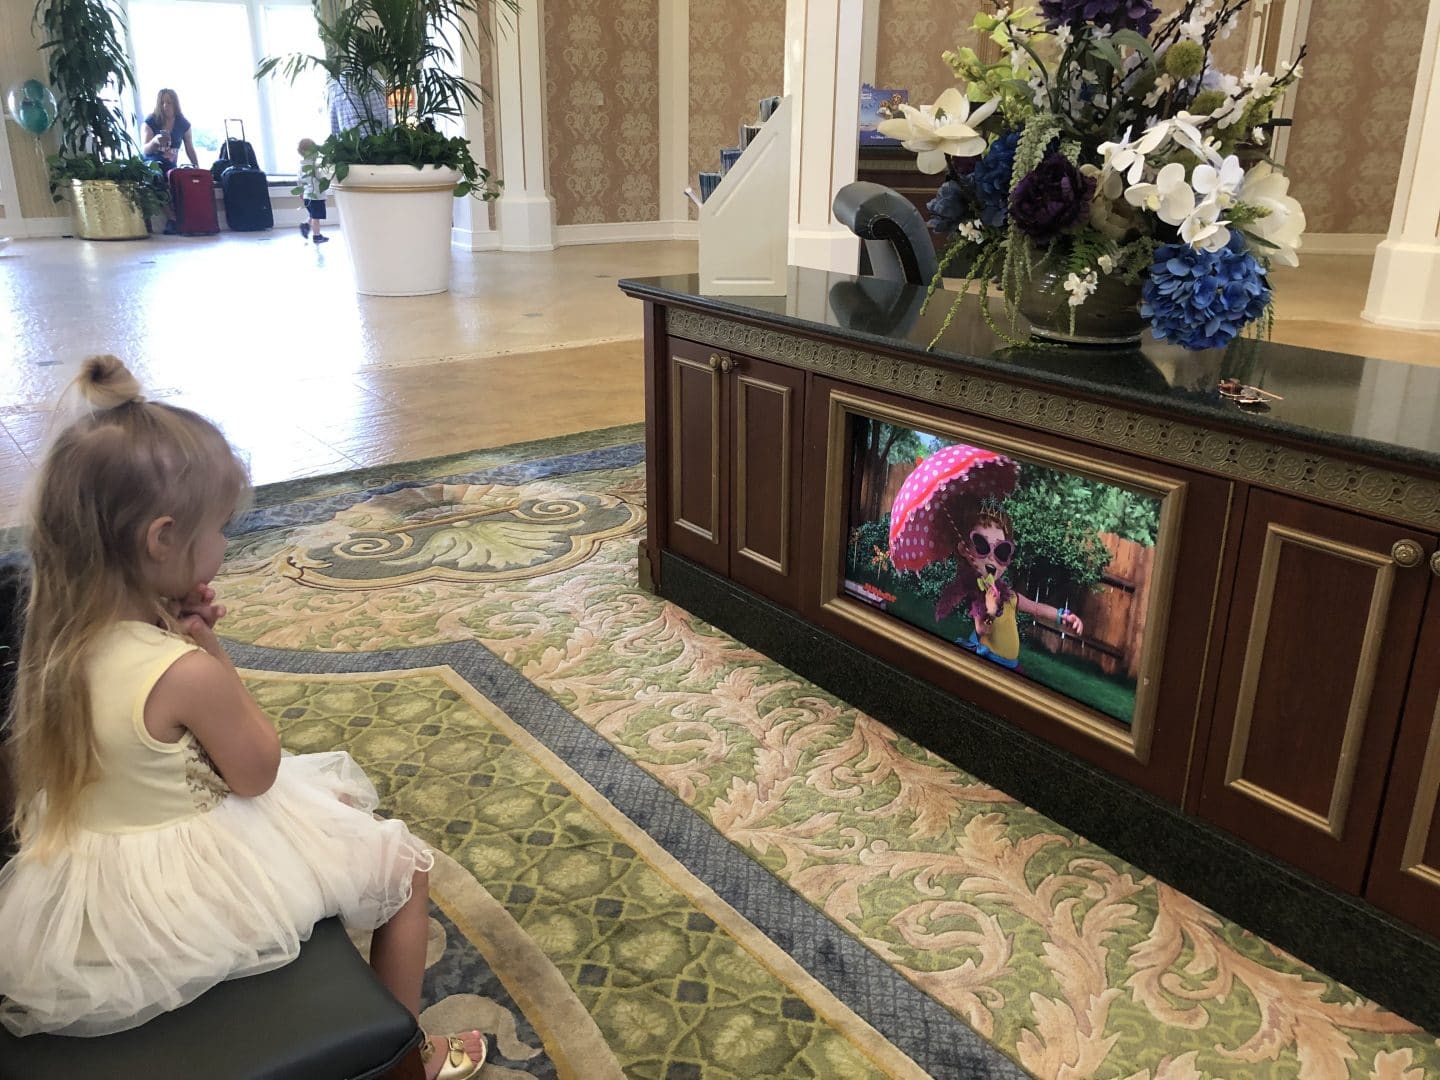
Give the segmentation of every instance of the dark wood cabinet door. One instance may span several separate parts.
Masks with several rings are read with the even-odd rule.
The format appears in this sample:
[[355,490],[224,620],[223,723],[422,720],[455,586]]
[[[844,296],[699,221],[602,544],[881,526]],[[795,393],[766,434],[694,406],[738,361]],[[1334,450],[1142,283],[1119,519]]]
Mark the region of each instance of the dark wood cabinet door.
[[1423,565],[1435,548],[1435,537],[1258,490],[1248,500],[1199,807],[1201,815],[1257,846],[1350,892],[1360,892],[1371,849],[1429,577]]
[[1366,897],[1378,906],[1440,937],[1440,690],[1440,555],[1431,563],[1437,578],[1433,580],[1381,818],[1379,835],[1366,888]]
[[710,347],[669,338],[668,372],[670,449],[669,453],[667,545],[677,553],[722,574],[729,573],[730,540],[728,535],[729,481],[727,462],[729,451],[726,375],[721,370],[722,353]]
[[798,607],[800,590],[795,557],[795,535],[800,519],[798,480],[800,473],[804,372],[744,356],[729,354],[731,367],[726,375],[731,421],[731,529],[730,574],[735,581],[790,608]]

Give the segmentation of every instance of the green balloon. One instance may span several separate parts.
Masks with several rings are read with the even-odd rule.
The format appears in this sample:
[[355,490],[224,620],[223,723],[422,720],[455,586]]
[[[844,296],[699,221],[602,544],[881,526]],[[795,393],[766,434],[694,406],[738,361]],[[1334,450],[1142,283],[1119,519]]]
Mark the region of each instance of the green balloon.
[[43,102],[49,92],[47,88],[40,80],[32,78],[25,81],[21,87],[21,99],[36,102]]
[[44,134],[54,122],[55,116],[40,103],[32,101],[25,101],[20,103],[19,114],[21,126],[31,133],[38,136]]

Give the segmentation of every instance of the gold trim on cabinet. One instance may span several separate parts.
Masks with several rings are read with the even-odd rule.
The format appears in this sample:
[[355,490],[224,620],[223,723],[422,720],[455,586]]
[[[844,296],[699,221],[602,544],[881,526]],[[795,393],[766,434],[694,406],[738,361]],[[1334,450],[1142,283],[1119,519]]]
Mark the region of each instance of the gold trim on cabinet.
[[1299,494],[1311,500],[1391,518],[1422,528],[1440,528],[1440,482],[1298,449],[1105,404],[1073,399],[1060,393],[1017,385],[975,373],[958,364],[914,362],[803,337],[679,307],[667,307],[667,329],[674,335],[863,385],[1026,425],[1213,474]]
[[1430,838],[1432,824],[1437,803],[1440,798],[1440,699],[1437,699],[1411,817],[1403,849],[1401,870],[1433,885],[1440,885],[1440,868],[1429,866],[1423,862],[1425,850]]
[[[745,556],[777,574],[784,575],[788,572],[790,525],[790,456],[792,413],[791,388],[748,375],[743,372],[739,375],[735,401],[736,409],[736,452],[737,470],[735,479],[737,498],[737,520],[735,527],[737,554]],[[749,548],[746,541],[747,472],[746,405],[746,387],[755,387],[780,393],[782,400],[781,502],[780,521],[781,556],[779,562]]]
[[[716,532],[720,518],[720,397],[722,390],[718,369],[702,363],[672,354],[671,389],[671,488],[672,524],[685,529],[712,543],[717,542]],[[674,368],[689,367],[711,379],[711,498],[710,517],[711,529],[707,530],[681,517],[681,432],[680,379]]]
[[[820,604],[824,610],[857,626],[903,640],[909,647],[965,677],[983,681],[1003,695],[1027,707],[1044,710],[1065,725],[1147,764],[1153,741],[1161,669],[1178,553],[1177,547],[1187,485],[1183,481],[1093,461],[1058,450],[1027,445],[1011,438],[832,390],[829,403],[829,435],[825,471],[825,504]],[[1137,682],[1135,710],[1129,728],[1022,677],[994,680],[996,666],[835,591],[839,578],[848,455],[849,417],[858,415],[971,442],[1044,464],[1136,490],[1162,499],[1145,643]]]
[[[1270,522],[1267,529],[1253,611],[1245,651],[1225,777],[1226,786],[1338,839],[1342,838],[1369,705],[1380,660],[1384,625],[1389,612],[1396,568],[1388,553],[1379,553]],[[1373,567],[1377,571],[1361,649],[1327,813],[1322,815],[1242,777],[1268,634],[1282,546],[1287,542]]]

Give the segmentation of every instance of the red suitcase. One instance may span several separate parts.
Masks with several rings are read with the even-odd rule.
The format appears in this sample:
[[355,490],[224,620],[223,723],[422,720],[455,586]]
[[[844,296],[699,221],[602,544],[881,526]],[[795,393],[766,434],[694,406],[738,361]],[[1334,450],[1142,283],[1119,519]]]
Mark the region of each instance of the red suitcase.
[[203,235],[218,234],[219,228],[212,173],[207,169],[177,167],[169,173],[170,196],[175,215],[177,231],[182,235]]

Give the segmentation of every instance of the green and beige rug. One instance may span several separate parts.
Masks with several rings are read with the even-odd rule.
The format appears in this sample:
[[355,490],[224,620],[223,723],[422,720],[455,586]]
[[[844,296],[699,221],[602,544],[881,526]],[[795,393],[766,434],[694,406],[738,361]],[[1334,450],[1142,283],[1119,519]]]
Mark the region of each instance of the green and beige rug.
[[1022,1076],[1147,1078],[1264,1077],[1415,1079],[1440,1074],[1437,1040],[888,729],[636,584],[635,546],[644,518],[640,433],[631,427],[262,491],[259,506],[237,527],[219,589],[232,612],[222,626],[256,694],[295,752],[344,747],[374,776],[385,804],[441,852],[428,993],[433,1016],[495,1031],[501,1060],[485,1075],[716,1077]]

